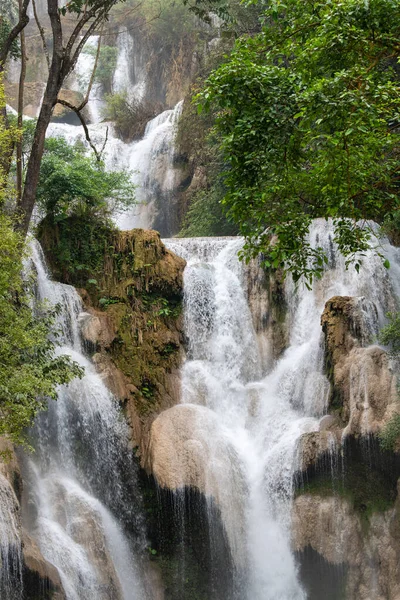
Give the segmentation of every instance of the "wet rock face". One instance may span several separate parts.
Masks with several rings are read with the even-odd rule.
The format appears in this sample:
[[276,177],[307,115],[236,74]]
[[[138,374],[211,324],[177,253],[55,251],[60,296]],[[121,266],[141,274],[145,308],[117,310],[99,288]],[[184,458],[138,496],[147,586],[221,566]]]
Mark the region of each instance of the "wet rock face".
[[278,272],[274,273],[267,273],[262,267],[258,259],[252,259],[243,271],[246,281],[248,303],[252,316],[253,323],[256,334],[264,370],[269,369],[282,354],[288,345],[289,335],[288,324],[286,319],[287,309],[283,282]]
[[331,383],[330,409],[340,419],[345,435],[366,435],[376,433],[388,422],[396,410],[397,397],[396,378],[392,372],[389,359],[385,351],[376,346],[369,346],[375,333],[373,320],[374,307],[368,306],[365,298],[335,297],[327,302],[321,320],[322,328],[325,336],[326,370]]
[[186,262],[166,249],[156,231],[136,230],[117,234],[113,256],[105,256],[103,276],[99,284],[100,290],[80,290],[87,312],[81,318],[81,330],[85,345],[106,384],[121,402],[132,431],[132,444],[139,447],[142,467],[150,468],[148,454],[150,426],[155,417],[162,411],[174,405],[179,401],[180,389],[179,367],[183,358],[183,327],[181,311],[181,302],[183,291],[183,270]]
[[227,534],[233,557],[238,565],[245,563],[245,549],[242,542],[245,538],[244,530],[245,524],[244,507],[242,503],[245,485],[237,461],[237,457],[233,447],[227,444],[216,415],[208,408],[192,404],[180,404],[161,413],[152,424],[150,436],[149,453],[151,470],[160,486],[165,489],[177,491],[186,488],[194,489],[213,501],[219,509]]
[[[367,528],[360,517],[352,508],[348,499],[305,494],[297,498],[293,508],[293,542],[300,564],[300,570],[304,573],[306,565],[313,570],[314,580],[307,583],[309,600],[318,600],[323,597],[335,600],[342,598],[366,600],[394,600],[400,597],[400,573],[399,569],[400,551],[399,505],[398,500],[393,508],[383,513],[373,515]],[[328,571],[336,573],[337,580],[341,577],[341,584],[335,595],[326,594],[326,572]]]
[[321,420],[319,431],[304,435],[300,445],[301,467],[296,479],[297,496],[294,502],[292,517],[293,546],[298,556],[301,577],[310,600],[324,598],[335,600],[344,599],[377,600],[400,598],[400,573],[399,566],[400,540],[398,482],[400,474],[400,455],[381,450],[377,435],[397,412],[398,400],[395,377],[387,352],[372,344],[377,321],[373,306],[364,298],[334,297],[326,303],[321,322],[325,338],[325,366],[331,385],[329,408],[330,415]]
[[[65,595],[57,569],[45,560],[36,544],[24,529],[21,520],[21,505],[22,483],[18,459],[11,444],[5,438],[0,438],[0,447],[2,452],[7,452],[5,460],[0,460],[0,596],[5,599],[16,597],[26,600],[51,600],[65,600]],[[7,567],[1,573],[3,560],[7,561]]]

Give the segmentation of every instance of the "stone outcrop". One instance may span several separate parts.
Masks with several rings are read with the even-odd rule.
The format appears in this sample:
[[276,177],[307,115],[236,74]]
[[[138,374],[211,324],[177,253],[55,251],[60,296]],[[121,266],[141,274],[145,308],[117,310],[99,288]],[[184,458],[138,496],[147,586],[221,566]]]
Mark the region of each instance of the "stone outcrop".
[[65,600],[66,598],[62,585],[58,571],[56,568],[44,559],[35,541],[24,531],[22,540],[23,546],[24,572],[23,576],[24,580],[24,589],[27,591],[26,600],[37,598],[36,594],[43,593],[44,589],[53,600]]
[[282,354],[287,347],[289,339],[288,323],[286,319],[287,309],[283,281],[279,273],[266,272],[262,267],[259,259],[252,259],[245,268],[244,272],[246,283],[248,304],[251,312],[254,327],[256,334],[264,372],[271,368],[273,364]]
[[0,508],[1,514],[0,535],[2,549],[9,547],[14,556],[16,571],[13,575],[17,578],[14,585],[18,585],[19,577],[22,577],[23,595],[23,600],[35,600],[39,598],[50,597],[54,600],[65,600],[65,595],[57,569],[44,559],[37,545],[24,528],[21,519],[21,505],[22,483],[18,461],[12,445],[5,438],[0,438],[0,449],[4,458],[0,461]]
[[378,434],[399,410],[399,404],[396,381],[389,356],[383,349],[375,345],[370,345],[374,338],[376,321],[374,313],[374,306],[364,298],[344,297],[336,296],[327,302],[321,318],[321,323],[325,338],[325,365],[331,388],[328,410],[332,415],[321,422],[320,431],[307,434],[302,438],[302,470],[315,465],[323,453],[332,451],[339,447],[347,436],[365,436]]
[[[333,566],[340,566],[346,574],[345,583],[345,597],[360,600],[395,600],[400,597],[400,539],[399,514],[400,506],[398,499],[393,509],[371,516],[367,527],[360,516],[354,510],[346,498],[334,496],[328,497],[306,494],[296,498],[293,508],[293,547],[299,554],[300,563],[307,548],[311,548]],[[315,570],[315,578],[318,578],[318,559],[313,566]]]
[[340,418],[345,427],[344,434],[348,435],[377,433],[388,421],[396,411],[397,401],[396,378],[391,370],[389,358],[384,350],[376,346],[370,346],[374,333],[374,317],[375,307],[364,298],[335,297],[327,302],[321,320],[322,328],[325,335],[326,359],[327,374],[331,382],[331,390],[330,407]]
[[80,290],[87,313],[81,316],[81,330],[88,349],[98,370],[102,375],[106,384],[122,403],[132,431],[132,444],[139,447],[142,465],[149,469],[148,452],[150,426],[156,415],[179,402],[180,386],[179,369],[183,356],[182,344],[183,340],[181,305],[183,290],[183,270],[186,262],[166,249],[156,231],[134,230],[118,233],[115,242],[115,250],[105,257],[103,275],[97,289]]
[[245,485],[234,448],[229,442],[221,429],[217,415],[207,407],[191,404],[180,404],[162,412],[152,423],[149,447],[150,468],[160,486],[174,491],[186,488],[194,488],[215,501],[220,510],[232,553],[237,564],[244,564],[245,552],[242,542],[245,538],[244,531],[245,524],[244,507],[240,501],[245,495]]
[[377,320],[374,307],[365,298],[335,297],[327,302],[321,320],[325,341],[325,365],[331,388],[328,410],[330,414],[321,420],[319,430],[302,436],[300,451],[300,472],[297,476],[298,494],[294,502],[292,517],[293,548],[298,553],[301,573],[313,573],[307,583],[312,587],[307,591],[311,599],[325,597],[324,581],[339,579],[337,597],[365,600],[394,600],[400,597],[400,533],[399,522],[400,510],[399,487],[400,463],[398,454],[382,451],[377,436],[399,410],[399,403],[396,379],[389,356],[382,348],[371,344],[375,340]]

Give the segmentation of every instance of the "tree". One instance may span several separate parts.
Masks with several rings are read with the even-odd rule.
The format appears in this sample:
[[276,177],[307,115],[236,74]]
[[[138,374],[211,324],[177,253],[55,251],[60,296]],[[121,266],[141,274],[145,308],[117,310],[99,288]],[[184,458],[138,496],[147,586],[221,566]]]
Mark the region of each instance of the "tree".
[[239,40],[230,58],[210,76],[199,98],[200,110],[212,107],[219,111],[216,127],[222,138],[222,149],[229,167],[224,175],[228,191],[224,201],[230,217],[237,223],[246,239],[245,253],[252,255],[263,253],[265,266],[292,271],[295,280],[304,274],[309,280],[322,272],[326,258],[321,248],[312,249],[306,239],[311,219],[318,217],[333,218],[336,240],[342,253],[359,268],[360,256],[369,245],[371,234],[368,219],[380,221],[399,209],[400,165],[399,161],[400,95],[398,58],[400,53],[400,8],[398,0],[329,0],[274,0],[264,14],[262,32],[256,36]]
[[[64,81],[75,66],[79,56],[89,37],[98,30],[106,19],[112,7],[122,0],[72,0],[62,7],[59,6],[59,0],[47,0],[47,11],[50,22],[52,37],[52,51],[47,82],[37,123],[31,153],[28,162],[23,193],[19,206],[21,214],[20,229],[23,234],[27,233],[34,205],[46,133],[54,107],[58,101],[58,96]],[[27,10],[30,0],[23,0],[21,8],[19,21],[9,33],[0,49],[0,63],[4,64],[15,40],[21,31],[28,23]],[[71,19],[75,19],[71,34]],[[68,15],[68,24],[62,17]]]
[[37,192],[37,201],[39,206],[57,222],[65,218],[72,213],[87,214],[93,217],[98,216],[106,218],[115,210],[120,211],[126,209],[134,203],[135,197],[135,189],[132,184],[129,171],[106,171],[104,162],[98,161],[93,155],[87,156],[85,147],[81,144],[71,145],[62,137],[55,137],[46,139]]
[[134,188],[128,171],[106,171],[103,162],[97,160],[93,155],[87,157],[84,146],[80,145],[71,146],[62,138],[47,138],[37,191],[38,205],[45,217],[38,227],[38,236],[48,256],[54,274],[64,281],[85,287],[90,279],[98,275],[98,271],[104,263],[104,256],[114,232],[115,227],[110,218],[112,212],[124,210],[134,202]]
[[[70,382],[74,377],[82,375],[82,369],[66,355],[56,356],[54,352],[57,333],[55,326],[57,308],[43,306],[33,312],[31,305],[31,297],[22,278],[23,260],[27,255],[27,250],[22,236],[14,230],[12,220],[5,215],[3,208],[4,197],[0,195],[0,435],[5,435],[15,443],[25,443],[25,429],[30,426],[37,412],[45,407],[49,398],[57,399],[57,385]],[[15,127],[7,128],[0,118],[0,154],[8,151],[10,146],[19,134]],[[0,106],[4,104],[4,92],[0,85]],[[0,167],[0,180],[4,180],[6,175]],[[52,331],[52,338],[48,337]]]

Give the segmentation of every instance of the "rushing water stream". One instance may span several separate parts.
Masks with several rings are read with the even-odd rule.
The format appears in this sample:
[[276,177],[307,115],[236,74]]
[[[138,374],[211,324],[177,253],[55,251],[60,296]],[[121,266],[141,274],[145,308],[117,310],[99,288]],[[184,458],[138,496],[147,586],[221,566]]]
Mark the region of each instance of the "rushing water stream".
[[38,543],[44,557],[58,568],[68,600],[143,600],[147,598],[138,557],[143,549],[144,540],[140,518],[140,502],[136,490],[136,469],[128,450],[128,432],[116,402],[83,352],[79,332],[79,320],[83,309],[75,288],[50,281],[39,246],[34,244],[32,258],[37,275],[38,300],[47,300],[61,308],[59,319],[63,345],[58,352],[68,354],[85,369],[85,377],[61,388],[57,402],[50,403],[48,411],[37,418],[32,437],[36,452],[25,460],[25,477],[28,493],[26,514],[30,532]]
[[[330,261],[321,280],[310,291],[301,283],[297,288],[288,277],[282,302],[288,344],[278,360],[272,360],[271,340],[256,333],[254,308],[249,300],[252,284],[251,271],[260,267],[239,262],[237,255],[244,242],[238,238],[166,239],[166,246],[188,261],[184,276],[184,318],[188,354],[181,373],[181,405],[170,410],[172,420],[182,414],[184,425],[191,428],[183,455],[167,457],[178,474],[178,489],[194,483],[219,510],[237,576],[238,600],[304,600],[308,597],[299,579],[298,566],[291,548],[291,517],[294,477],[300,466],[299,443],[302,434],[317,430],[327,408],[329,385],[323,369],[324,350],[320,319],[326,301],[335,295],[364,297],[362,308],[368,333],[375,336],[388,310],[396,310],[399,294],[400,266],[397,249],[384,246],[393,267],[387,272],[377,254],[368,253],[359,274],[351,267],[347,271],[343,260],[335,251],[331,224],[317,219],[310,230],[311,245],[324,247]],[[137,468],[128,449],[128,430],[117,404],[83,350],[79,331],[83,308],[75,288],[50,281],[39,245],[33,244],[32,260],[37,276],[37,297],[60,305],[61,353],[67,353],[85,369],[84,378],[62,388],[57,403],[51,402],[46,413],[39,416],[31,434],[36,452],[22,459],[25,485],[24,522],[45,558],[57,567],[68,600],[152,600],[144,559],[145,538],[141,499],[137,491]],[[143,139],[126,145],[115,137],[111,128],[105,157],[109,168],[130,168],[140,204],[129,213],[114,216],[119,228],[150,227],[160,218],[168,235],[172,228],[174,203],[171,191],[174,186],[174,134],[182,106],[179,102],[174,109],[163,112],[147,124]],[[12,490],[0,486],[0,591],[7,600],[21,599],[21,549]],[[139,60],[134,78],[129,63],[134,41],[127,35],[119,40],[119,63],[114,79],[115,91],[123,91],[128,80],[129,97],[141,98],[146,85]],[[92,140],[101,147],[109,125],[101,122],[102,101],[99,88],[94,87],[90,103]],[[77,66],[76,78],[83,92],[95,60],[91,54],[82,54]],[[83,137],[80,127],[60,123],[49,126],[50,135],[64,135],[70,143]],[[184,471],[184,460],[189,454],[195,474]],[[259,310],[268,313],[269,306],[260,306]]]
[[[289,345],[283,355],[268,372],[262,372],[262,362],[247,300],[246,268],[236,259],[243,242],[239,239],[202,239],[166,240],[167,246],[188,261],[185,273],[185,327],[189,342],[188,357],[182,371],[182,403],[205,407],[217,416],[219,427],[209,431],[208,447],[216,452],[204,459],[206,493],[219,499],[221,513],[234,558],[245,563],[248,578],[241,596],[250,600],[299,600],[306,597],[298,580],[296,565],[290,546],[290,517],[293,492],[293,476],[299,465],[298,444],[302,433],[318,429],[320,419],[326,410],[329,384],[323,372],[323,342],[320,321],[325,302],[334,295],[366,296],[365,315],[372,332],[376,332],[385,312],[396,305],[394,284],[379,258],[371,252],[365,259],[359,276],[354,269],[346,270],[342,259],[334,252],[331,224],[316,220],[310,234],[314,246],[321,245],[327,252],[331,262],[322,280],[316,283],[312,291],[301,285],[297,288],[288,281],[286,287],[287,323],[289,332]],[[231,456],[242,476],[227,481],[225,461],[219,460],[221,443],[232,446]],[[398,273],[398,267],[393,259],[392,278]],[[237,513],[232,515],[232,498]]]

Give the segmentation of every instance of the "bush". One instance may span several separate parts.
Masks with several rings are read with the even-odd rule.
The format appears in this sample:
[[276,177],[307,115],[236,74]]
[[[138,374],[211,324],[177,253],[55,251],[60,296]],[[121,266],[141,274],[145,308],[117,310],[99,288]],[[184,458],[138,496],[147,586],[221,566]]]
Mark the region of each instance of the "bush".
[[392,356],[396,356],[400,354],[400,312],[396,313],[388,313],[387,316],[389,320],[389,323],[381,329],[378,338],[379,341],[382,345],[389,346],[389,352]]
[[145,127],[149,120],[153,118],[162,111],[162,106],[158,103],[143,102],[134,99],[129,100],[126,91],[113,94],[107,94],[105,97],[106,104],[102,115],[104,119],[114,121],[116,130],[119,136],[126,141],[130,141],[140,138],[144,135]]
[[134,201],[134,188],[128,171],[114,172],[106,171],[103,163],[85,154],[85,149],[81,146],[71,146],[62,138],[49,138],[46,142],[46,148],[41,167],[37,196],[37,202],[45,216],[36,230],[56,277],[65,282],[80,286],[86,286],[89,278],[97,275],[103,263],[105,253],[115,230],[111,217],[113,211],[127,209]]
[[385,428],[380,432],[379,436],[381,447],[385,450],[390,451],[394,451],[397,440],[400,438],[400,414],[395,414],[387,424]]

